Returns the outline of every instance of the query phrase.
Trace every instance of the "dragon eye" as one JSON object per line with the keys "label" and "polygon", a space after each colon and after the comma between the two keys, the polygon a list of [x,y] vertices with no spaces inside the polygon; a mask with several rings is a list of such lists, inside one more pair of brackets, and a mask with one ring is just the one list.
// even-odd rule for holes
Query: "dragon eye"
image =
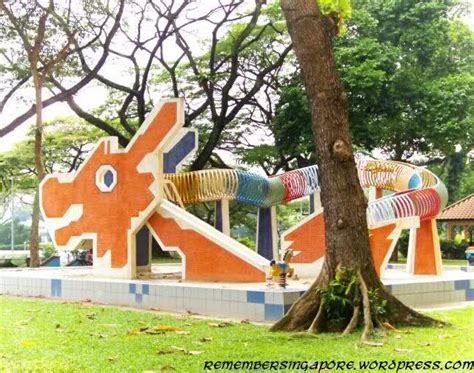
{"label": "dragon eye", "polygon": [[111,192],[115,187],[117,183],[117,172],[112,166],[108,165],[102,165],[97,169],[96,174],[95,181],[96,185],[101,192]]}

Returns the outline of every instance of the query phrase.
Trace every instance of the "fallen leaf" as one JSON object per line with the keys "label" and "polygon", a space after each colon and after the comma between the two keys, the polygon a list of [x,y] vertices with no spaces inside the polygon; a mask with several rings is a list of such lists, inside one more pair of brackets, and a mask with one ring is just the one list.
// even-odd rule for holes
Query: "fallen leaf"
{"label": "fallen leaf", "polygon": [[386,329],[394,331],[392,330],[398,330],[395,327],[388,322],[383,322],[382,324]]}
{"label": "fallen leaf", "polygon": [[25,320],[20,320],[15,323],[16,326],[24,326],[29,324],[33,319],[33,317],[29,318]]}
{"label": "fallen leaf", "polygon": [[415,350],[409,349],[407,349],[395,348],[395,351],[401,353],[410,353],[414,351]]}
{"label": "fallen leaf", "polygon": [[176,352],[186,352],[188,351],[184,348],[175,346],[170,346],[170,349],[174,350]]}
{"label": "fallen leaf", "polygon": [[201,342],[209,342],[213,340],[213,338],[211,337],[203,337],[198,340]]}
{"label": "fallen leaf", "polygon": [[223,322],[219,323],[209,323],[207,324],[211,327],[220,328],[231,326],[232,324],[228,322]]}
{"label": "fallen leaf", "polygon": [[100,339],[106,338],[106,336],[102,334],[96,333],[91,333],[90,336],[94,337],[98,337]]}
{"label": "fallen leaf", "polygon": [[187,335],[191,333],[188,331],[183,330],[179,330],[174,333],[182,335]]}
{"label": "fallen leaf", "polygon": [[148,329],[144,331],[146,334],[155,335],[164,334],[165,332],[163,331],[151,329]]}
{"label": "fallen leaf", "polygon": [[452,335],[439,335],[437,336],[441,339],[445,339],[452,338]]}
{"label": "fallen leaf", "polygon": [[187,354],[192,355],[199,355],[205,352],[203,351],[188,351]]}
{"label": "fallen leaf", "polygon": [[132,336],[133,336],[141,334],[141,332],[139,328],[134,328],[136,329],[132,329],[127,332],[127,335]]}
{"label": "fallen leaf", "polygon": [[91,314],[86,314],[85,317],[90,320],[95,320],[97,316],[96,313],[89,313]]}
{"label": "fallen leaf", "polygon": [[423,346],[430,346],[433,344],[429,342],[424,342],[422,343],[418,343],[418,345]]}
{"label": "fallen leaf", "polygon": [[160,370],[161,372],[170,371],[176,371],[176,370],[173,366],[169,365],[165,365],[161,367]]}
{"label": "fallen leaf", "polygon": [[34,345],[34,341],[32,340],[26,339],[20,342],[21,346],[26,347],[28,347]]}
{"label": "fallen leaf", "polygon": [[369,346],[376,347],[382,347],[384,344],[380,342],[363,341],[364,344]]}
{"label": "fallen leaf", "polygon": [[117,358],[116,356],[110,356],[112,357],[108,357],[107,360],[110,362],[114,362],[118,359]]}
{"label": "fallen leaf", "polygon": [[181,331],[183,330],[177,327],[165,325],[161,325],[159,326],[153,327],[153,329],[158,331],[162,331],[166,332],[171,331],[176,332]]}
{"label": "fallen leaf", "polygon": [[399,335],[396,335],[395,338],[396,339],[400,339],[403,338]]}
{"label": "fallen leaf", "polygon": [[178,352],[174,349],[170,348],[165,348],[158,351],[159,356],[160,355],[175,353]]}

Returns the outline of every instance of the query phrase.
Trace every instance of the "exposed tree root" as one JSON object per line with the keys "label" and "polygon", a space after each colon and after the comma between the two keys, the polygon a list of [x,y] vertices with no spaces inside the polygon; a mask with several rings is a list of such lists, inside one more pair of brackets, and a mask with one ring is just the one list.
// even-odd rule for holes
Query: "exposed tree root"
{"label": "exposed tree root", "polygon": [[358,325],[359,321],[360,311],[360,307],[361,306],[357,305],[354,307],[353,314],[350,321],[344,330],[343,333],[345,335],[352,333]]}
{"label": "exposed tree root", "polygon": [[[386,332],[395,329],[396,325],[422,326],[427,325],[439,325],[443,323],[421,314],[406,306],[385,290],[379,280],[364,276],[360,270],[357,273],[357,284],[352,296],[352,315],[348,315],[347,322],[338,329],[345,335],[352,333],[359,325],[363,326],[361,337],[362,342],[368,341],[376,329]],[[329,276],[328,271],[324,268],[319,277],[303,296],[295,302],[286,315],[271,327],[271,331],[306,331],[310,333],[320,333],[328,330],[329,317],[327,313],[324,301],[321,295],[317,290],[326,288],[335,275]],[[377,289],[378,299],[386,301],[386,311],[382,319],[377,315],[373,315],[369,294],[371,289]],[[384,324],[391,326],[388,329]]]}
{"label": "exposed tree root", "polygon": [[372,319],[370,303],[367,285],[359,270],[358,274],[359,286],[361,292],[363,308],[363,314],[364,328],[361,337],[361,341],[367,341],[373,332],[374,328]]}
{"label": "exposed tree root", "polygon": [[321,325],[324,321],[325,317],[325,311],[324,307],[325,303],[324,300],[321,300],[318,311],[313,321],[308,329],[308,333],[316,334],[320,332],[321,330]]}

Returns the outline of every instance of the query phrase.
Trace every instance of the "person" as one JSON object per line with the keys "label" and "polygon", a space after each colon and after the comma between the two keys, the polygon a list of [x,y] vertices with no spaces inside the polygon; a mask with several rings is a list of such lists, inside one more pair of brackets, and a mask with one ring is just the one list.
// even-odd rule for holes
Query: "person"
{"label": "person", "polygon": [[465,251],[465,255],[468,262],[470,266],[474,266],[474,246],[469,246]]}

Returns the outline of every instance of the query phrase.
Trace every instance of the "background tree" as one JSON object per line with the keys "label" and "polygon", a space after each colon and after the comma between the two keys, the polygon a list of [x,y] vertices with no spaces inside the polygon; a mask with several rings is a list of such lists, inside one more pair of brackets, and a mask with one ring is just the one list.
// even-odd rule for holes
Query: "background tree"
{"label": "background tree", "polygon": [[[44,124],[43,149],[43,161],[46,173],[63,172],[71,172],[77,170],[97,140],[102,135],[101,131],[73,117],[57,118]],[[0,199],[4,210],[9,209],[12,196],[11,185],[11,180],[13,177],[16,200],[26,207],[32,204],[32,197],[36,192],[38,184],[37,172],[34,161],[35,138],[33,130],[26,140],[18,143],[8,152],[0,153]],[[32,229],[27,229],[29,235]],[[0,215],[6,216],[5,211]]]}
{"label": "background tree", "polygon": [[[67,82],[67,87],[59,91],[49,92],[41,103],[43,108],[65,100],[70,96],[74,95],[91,82],[105,63],[110,53],[109,48],[111,41],[119,28],[124,6],[124,0],[119,0],[116,6],[109,5],[108,1],[81,2],[82,8],[76,3],[72,12],[71,1],[54,3],[53,11],[47,19],[59,32],[48,32],[46,36],[62,37],[69,38],[65,31],[70,30],[69,36],[74,36],[73,40],[74,48],[69,48],[65,55],[65,60],[60,69],[51,69],[50,73],[44,76],[48,81],[60,79],[64,86]],[[36,107],[30,95],[25,94],[25,90],[31,88],[32,75],[27,63],[29,58],[19,58],[18,53],[23,53],[23,43],[5,13],[1,11],[0,20],[2,48],[0,50],[0,67],[2,75],[0,90],[3,96],[0,101],[0,115],[9,105],[26,106],[30,105],[29,109],[18,115],[8,123],[0,128],[0,138],[11,132],[35,115]],[[19,2],[9,2],[5,0],[1,0],[2,6],[11,6],[15,16],[27,17],[26,10],[36,7],[36,3],[27,1]],[[72,74],[77,63],[76,53],[87,53],[92,65],[89,72],[78,77]],[[31,18],[31,23],[27,23],[29,28],[33,29],[38,26],[38,19]],[[33,37],[30,29],[27,35]],[[99,48],[99,43],[105,47]],[[53,47],[59,47],[53,43]],[[68,26],[66,30],[64,24]]]}
{"label": "background tree", "polygon": [[[0,4],[0,8],[8,18],[9,23],[3,23],[9,32],[10,41],[16,36],[22,42],[14,43],[22,45],[21,53],[16,58],[28,60],[28,66],[33,82],[35,97],[35,114],[36,118],[34,152],[34,161],[38,183],[45,177],[46,173],[43,162],[42,146],[43,134],[42,103],[43,99],[42,92],[46,77],[63,62],[71,42],[69,38],[61,39],[57,26],[48,19],[54,11],[54,2],[50,0],[47,6],[43,6],[37,1],[19,2],[13,7],[8,5],[2,0]],[[32,223],[30,231],[30,267],[36,267],[40,266],[39,249],[39,222],[40,218],[39,195],[37,189],[34,199],[32,217]]]}
{"label": "background tree", "polygon": [[[373,331],[375,321],[381,326],[377,311],[380,306],[385,310],[384,318],[391,323],[427,323],[433,320],[419,314],[405,306],[385,290],[375,271],[369,244],[366,214],[367,203],[358,179],[349,130],[349,118],[347,98],[337,72],[332,46],[332,40],[339,30],[340,21],[346,11],[347,2],[336,2],[333,11],[326,12],[327,16],[322,15],[317,2],[300,0],[282,0],[281,4],[300,67],[311,110],[315,147],[318,154],[321,179],[321,198],[324,209],[326,252],[322,271],[318,278],[303,296],[295,303],[284,317],[273,326],[271,330],[295,330],[308,329],[311,333],[327,330],[331,316],[338,313],[346,323],[338,328],[351,333],[359,323],[359,315],[363,320],[364,328],[361,339],[366,340]],[[349,296],[351,293],[352,314],[342,314],[340,309],[327,310],[331,305],[323,295],[329,293],[334,282],[340,282]],[[380,303],[375,299],[374,294],[384,302]],[[343,284],[344,278],[348,282]],[[350,247],[350,256],[347,252]]]}
{"label": "background tree", "polygon": [[[333,42],[337,66],[347,93],[352,139],[358,151],[369,152],[396,160],[411,161],[421,165],[441,164],[441,175],[449,188],[451,202],[461,196],[456,191],[468,159],[467,154],[474,148],[473,83],[474,33],[453,15],[462,14],[461,2],[457,1],[377,1],[353,0],[352,5],[352,17],[346,20],[346,32]],[[307,154],[308,150],[313,150],[309,111],[303,85],[297,73],[280,87],[275,119],[271,122],[275,132],[283,127],[282,140],[276,140],[276,147],[281,142],[292,154]],[[460,156],[466,161],[462,164],[456,161]],[[285,132],[291,132],[292,136],[286,136]]]}

